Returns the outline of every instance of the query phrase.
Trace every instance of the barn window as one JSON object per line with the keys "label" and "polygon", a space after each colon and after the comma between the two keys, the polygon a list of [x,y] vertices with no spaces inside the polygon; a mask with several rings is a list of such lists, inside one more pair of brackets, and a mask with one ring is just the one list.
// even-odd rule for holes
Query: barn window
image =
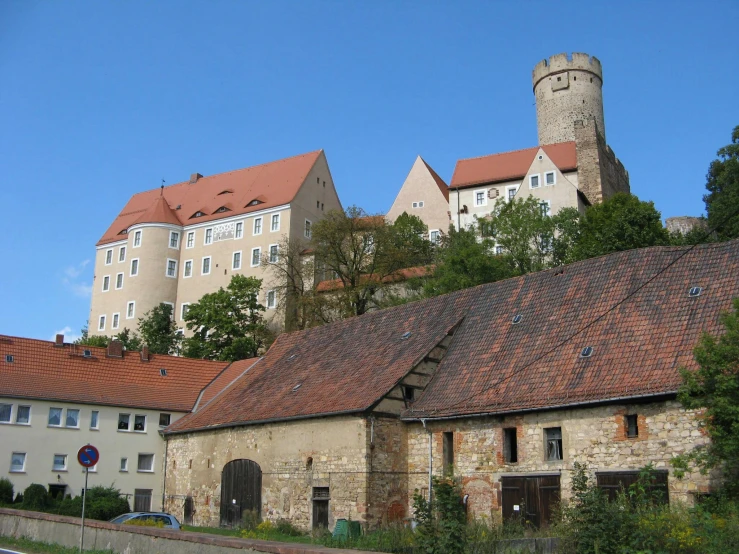
{"label": "barn window", "polygon": [[517,463],[517,428],[505,428],[504,431],[504,448],[503,446],[504,459],[506,463]]}
{"label": "barn window", "polygon": [[451,474],[454,462],[454,432],[444,432],[442,440],[443,460],[443,470],[445,475]]}
{"label": "barn window", "polygon": [[628,438],[634,438],[638,437],[638,423],[637,414],[631,415],[625,415],[625,421],[626,433]]}
{"label": "barn window", "polygon": [[546,461],[554,461],[563,460],[562,437],[561,427],[544,428],[545,435]]}

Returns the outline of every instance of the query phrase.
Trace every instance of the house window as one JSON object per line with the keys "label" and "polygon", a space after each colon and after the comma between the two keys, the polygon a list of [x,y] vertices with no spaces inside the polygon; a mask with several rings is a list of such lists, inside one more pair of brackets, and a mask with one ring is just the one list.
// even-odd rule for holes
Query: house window
{"label": "house window", "polygon": [[442,447],[443,469],[444,475],[448,475],[453,471],[454,457],[454,432],[444,432],[442,439]]}
{"label": "house window", "polygon": [[154,468],[154,454],[138,454],[138,461],[137,470],[140,472],[153,472]]}
{"label": "house window", "polygon": [[128,301],[127,307],[126,318],[129,319],[133,318],[135,313],[135,303],[134,301],[130,301],[129,303]]}
{"label": "house window", "polygon": [[123,262],[125,261],[126,253],[126,248],[125,246],[121,246],[119,250],[119,262]]}
{"label": "house window", "polygon": [[253,234],[256,235],[260,235],[262,232],[262,219],[263,218],[259,217],[254,219],[253,228]]}
{"label": "house window", "polygon": [[539,205],[541,212],[543,216],[549,216],[550,214],[550,202],[548,201],[544,201],[539,204]]}
{"label": "house window", "polygon": [[241,239],[243,236],[243,222],[237,222],[235,226],[235,239]]}
{"label": "house window", "polygon": [[529,177],[530,183],[530,188],[532,189],[539,188],[540,186],[540,178],[539,174],[534,174]]}
{"label": "house window", "polygon": [[176,260],[168,259],[167,262],[167,266],[166,275],[167,277],[176,278],[177,274],[177,262]]}
{"label": "house window", "polygon": [[478,206],[484,206],[486,203],[486,192],[484,191],[477,191],[475,194],[475,205]]}
{"label": "house window", "polygon": [[139,247],[141,244],[142,232],[141,230],[137,230],[134,234],[134,238],[133,245],[135,247]]}
{"label": "house window", "polygon": [[280,214],[273,214],[271,217],[271,230],[272,232],[279,231],[280,225]]}
{"label": "house window", "polygon": [[95,429],[95,430],[99,429],[99,411],[95,410],[91,411],[90,429]]}
{"label": "house window", "polygon": [[514,199],[518,189],[518,187],[514,186],[513,187],[509,187],[505,190],[507,190],[507,197],[508,201],[512,201]]}
{"label": "house window", "polygon": [[190,304],[188,303],[183,303],[181,306],[181,320],[185,320],[187,314],[189,309]]}
{"label": "house window", "polygon": [[79,419],[80,409],[66,409],[66,417],[65,426],[72,428],[79,428]]}
{"label": "house window", "polygon": [[167,413],[160,413],[159,416],[159,426],[162,427],[166,427],[170,425],[171,421],[171,414]]}
{"label": "house window", "polygon": [[304,237],[310,239],[312,236],[312,225],[311,221],[307,220],[305,220],[304,235]]}
{"label": "house window", "polygon": [[55,408],[53,407],[49,409],[48,422],[48,426],[61,426],[62,410],[61,408]]}
{"label": "house window", "polygon": [[502,246],[498,245],[496,245],[495,248],[495,254],[498,255],[504,254],[503,253],[504,250]]}
{"label": "house window", "polygon": [[191,231],[187,233],[186,244],[186,248],[194,248],[195,231]]}
{"label": "house window", "polygon": [[638,438],[638,419],[636,413],[631,415],[625,415],[625,423],[626,433],[628,438]]}
{"label": "house window", "polygon": [[233,270],[237,270],[241,268],[241,258],[242,252],[238,251],[233,253],[232,268]]}
{"label": "house window", "polygon": [[419,201],[418,203],[418,207],[421,208],[425,207],[424,206],[424,201]]}
{"label": "house window", "polygon": [[98,329],[100,331],[105,331],[106,317],[105,315],[101,315],[99,318],[99,322]]}
{"label": "house window", "polygon": [[401,388],[403,399],[407,402],[413,402],[415,398],[415,390],[413,387],[407,386],[402,386]]}
{"label": "house window", "polygon": [[134,422],[134,431],[144,432],[146,429],[146,415],[135,415]]}
{"label": "house window", "polygon": [[140,259],[132,259],[131,261],[130,276],[135,276],[138,274],[139,260]]}
{"label": "house window", "polygon": [[105,264],[106,265],[111,265],[112,263],[112,259],[113,251],[114,250],[110,249],[106,251]]}
{"label": "house window", "polygon": [[276,292],[273,290],[271,290],[267,292],[267,308],[272,309],[276,308]]}
{"label": "house window", "polygon": [[115,286],[116,290],[118,290],[122,289],[123,285],[123,280],[124,274],[119,272],[116,276],[116,282]]}
{"label": "house window", "polygon": [[53,458],[53,466],[52,471],[66,471],[67,467],[67,455],[63,454],[55,454]]}
{"label": "house window", "polygon": [[10,423],[11,421],[12,404],[8,404],[2,403],[4,404],[0,404],[0,423]]}
{"label": "house window", "polygon": [[106,275],[103,279],[102,291],[105,292],[109,291],[110,283],[110,276]]}
{"label": "house window", "polygon": [[204,257],[202,260],[201,275],[206,275],[210,274],[211,268],[211,257]]}
{"label": "house window", "polygon": [[123,456],[120,460],[120,471],[123,472],[127,472],[128,470],[128,458]]}
{"label": "house window", "polygon": [[437,230],[432,230],[429,235],[430,241],[430,242],[434,244],[438,244],[440,241],[440,232]]}
{"label": "house window", "polygon": [[170,240],[169,247],[174,249],[178,249],[179,247],[179,232],[170,231]]}
{"label": "house window", "polygon": [[10,472],[24,472],[25,469],[26,453],[20,452],[13,452],[11,456],[11,465]]}
{"label": "house window", "polygon": [[504,428],[504,442],[503,449],[504,459],[506,463],[518,463],[517,450],[517,428]]}
{"label": "house window", "polygon": [[118,329],[119,327],[119,313],[115,313],[113,314],[112,325],[112,329]]}
{"label": "house window", "polygon": [[188,278],[192,276],[192,260],[186,260],[184,264],[184,268],[183,275],[184,278]]}
{"label": "house window", "polygon": [[553,171],[549,172],[545,172],[545,185],[547,186],[551,186],[556,184],[556,173]]}
{"label": "house window", "polygon": [[270,245],[269,256],[269,261],[272,263],[276,263],[278,260],[278,245]]}
{"label": "house window", "polygon": [[118,430],[123,431],[128,431],[130,426],[130,414],[119,414],[118,423]]}
{"label": "house window", "polygon": [[254,267],[258,266],[260,264],[261,254],[261,249],[258,247],[252,249],[251,266]]}
{"label": "house window", "polygon": [[544,431],[545,435],[546,461],[554,461],[563,460],[562,437],[561,427],[545,428]]}
{"label": "house window", "polygon": [[213,238],[213,228],[209,228],[205,230],[204,245],[208,245],[212,244]]}
{"label": "house window", "polygon": [[26,424],[24,425],[30,424],[30,420],[31,410],[30,406],[19,406],[17,410],[16,417],[16,424]]}

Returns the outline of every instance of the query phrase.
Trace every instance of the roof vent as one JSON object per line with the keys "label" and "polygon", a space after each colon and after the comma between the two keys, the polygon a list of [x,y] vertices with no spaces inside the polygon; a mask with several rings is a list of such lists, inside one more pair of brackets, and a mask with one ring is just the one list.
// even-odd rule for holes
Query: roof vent
{"label": "roof vent", "polygon": [[288,360],[289,361],[290,361],[296,358],[297,356],[297,354],[293,354],[291,355],[287,358]]}
{"label": "roof vent", "polygon": [[5,359],[7,363],[13,363],[14,359],[14,356],[10,354],[6,354]]}
{"label": "roof vent", "polygon": [[582,358],[586,358],[591,357],[591,356],[593,352],[593,348],[592,346],[588,346],[584,348],[583,348],[580,354],[581,359]]}
{"label": "roof vent", "polygon": [[83,357],[87,358],[91,358],[92,356],[92,351],[89,349],[84,349],[83,352]]}
{"label": "roof vent", "polygon": [[689,291],[689,297],[696,297],[700,296],[704,288],[700,287],[691,287]]}
{"label": "roof vent", "polygon": [[164,368],[160,368],[159,373],[160,371],[160,376],[164,377],[167,376],[167,370]]}
{"label": "roof vent", "polygon": [[514,316],[512,320],[512,324],[515,324],[513,325],[520,323],[522,320],[522,315],[520,314],[518,314]]}
{"label": "roof vent", "polygon": [[191,174],[191,175],[189,183],[192,184],[196,183],[199,179],[203,177],[201,174],[197,173],[196,173]]}
{"label": "roof vent", "polygon": [[401,340],[406,340],[410,338],[412,333],[410,332],[406,332],[401,336]]}
{"label": "roof vent", "polygon": [[292,392],[296,392],[302,385],[302,383],[299,383],[292,388]]}

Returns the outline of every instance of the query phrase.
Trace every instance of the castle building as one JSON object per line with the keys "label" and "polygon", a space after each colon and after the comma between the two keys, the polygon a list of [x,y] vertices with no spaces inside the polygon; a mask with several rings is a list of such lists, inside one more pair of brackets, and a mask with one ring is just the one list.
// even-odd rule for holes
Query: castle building
{"label": "castle building", "polygon": [[284,239],[309,241],[312,227],[328,211],[341,208],[325,155],[322,150],[247,168],[206,177],[195,172],[188,181],[133,195],[96,245],[95,269],[89,323],[89,334],[113,336],[125,328],[137,330],[139,318],[160,303],[171,304],[179,328],[185,328],[184,317],[190,304],[197,302],[203,295],[227,286],[233,275],[240,274],[264,279],[259,301],[267,308],[267,319],[281,326],[276,316],[281,300],[271,286],[274,278],[260,263],[264,255],[273,260],[280,256],[279,244]]}

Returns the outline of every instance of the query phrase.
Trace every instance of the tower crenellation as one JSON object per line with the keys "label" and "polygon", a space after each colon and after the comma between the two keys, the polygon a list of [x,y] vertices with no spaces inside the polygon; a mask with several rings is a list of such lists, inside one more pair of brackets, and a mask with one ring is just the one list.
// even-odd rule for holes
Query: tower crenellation
{"label": "tower crenellation", "polygon": [[541,145],[565,142],[575,140],[574,122],[580,120],[595,119],[598,133],[606,140],[602,93],[603,76],[601,62],[596,58],[584,53],[574,53],[570,56],[562,53],[541,61],[535,67],[532,74],[533,89],[536,101],[538,136]]}

